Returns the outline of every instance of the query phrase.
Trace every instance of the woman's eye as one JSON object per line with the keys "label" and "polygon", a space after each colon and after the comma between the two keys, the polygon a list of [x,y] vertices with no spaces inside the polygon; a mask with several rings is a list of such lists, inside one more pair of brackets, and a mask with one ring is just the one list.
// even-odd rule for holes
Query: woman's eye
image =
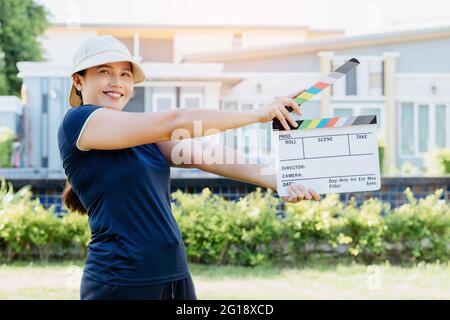
{"label": "woman's eye", "polygon": [[125,75],[127,77],[131,77],[133,76],[129,73],[125,73],[122,75]]}
{"label": "woman's eye", "polygon": [[99,71],[101,72],[99,73],[108,73],[108,70],[104,69]]}

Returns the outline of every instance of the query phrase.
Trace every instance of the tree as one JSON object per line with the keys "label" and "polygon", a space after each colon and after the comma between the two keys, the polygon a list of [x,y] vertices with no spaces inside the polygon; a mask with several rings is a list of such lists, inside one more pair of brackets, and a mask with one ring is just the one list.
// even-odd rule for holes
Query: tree
{"label": "tree", "polygon": [[36,3],[32,0],[0,0],[0,95],[20,95],[21,80],[17,76],[18,70],[16,64],[19,61],[39,61],[43,59],[41,43],[39,42],[38,37],[43,34],[49,24],[47,18],[48,12],[44,6]]}

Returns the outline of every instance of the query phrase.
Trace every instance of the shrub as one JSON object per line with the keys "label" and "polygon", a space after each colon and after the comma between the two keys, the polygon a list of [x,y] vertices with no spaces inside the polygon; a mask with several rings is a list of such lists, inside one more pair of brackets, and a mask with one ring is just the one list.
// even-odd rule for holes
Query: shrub
{"label": "shrub", "polygon": [[450,253],[449,249],[450,239],[450,207],[448,203],[440,199],[443,192],[442,188],[438,190],[433,194],[428,196],[424,199],[416,200],[411,192],[408,188],[405,192],[409,202],[394,210],[386,218],[386,223],[388,227],[388,231],[386,235],[386,242],[396,244],[394,252],[398,255],[414,260],[448,260]]}
{"label": "shrub", "polygon": [[180,228],[186,248],[187,257],[192,261],[202,263],[226,263],[228,244],[233,237],[229,233],[228,227],[230,217],[227,213],[234,211],[234,203],[226,201],[222,198],[216,195],[212,195],[208,189],[204,189],[201,194],[189,194],[178,191],[172,194],[172,196],[176,203],[172,204],[172,210]]}
{"label": "shrub", "polygon": [[227,259],[230,264],[252,265],[251,266],[267,263],[274,259],[277,255],[276,246],[280,239],[282,232],[282,223],[277,215],[277,207],[279,200],[275,198],[269,189],[267,193],[262,193],[260,188],[257,188],[256,192],[251,193],[245,197],[240,198],[235,205],[235,210],[229,212],[228,227],[229,233]]}
{"label": "shrub", "polygon": [[450,174],[450,148],[443,148],[441,149],[438,148],[429,150],[425,157],[425,163],[426,173],[430,175],[435,175]]}
{"label": "shrub", "polygon": [[381,134],[378,134],[377,138],[378,148],[379,157],[380,173],[383,174],[385,173],[384,162],[385,155],[386,145],[383,138],[382,138]]}
{"label": "shrub", "polygon": [[330,234],[336,228],[343,225],[344,204],[339,201],[338,195],[333,195],[329,195],[319,202],[312,202],[304,201],[294,204],[286,204],[286,217],[284,225],[288,243],[288,253],[290,257],[299,257],[304,258],[311,252],[318,251],[325,246],[330,244]]}
{"label": "shrub", "polygon": [[[208,264],[231,264],[252,266],[282,261],[293,262],[317,255],[341,256],[356,260],[371,263],[375,260],[408,261],[448,261],[450,254],[450,204],[442,199],[443,191],[439,190],[423,199],[417,200],[408,188],[405,192],[409,202],[398,208],[391,209],[389,205],[376,199],[368,199],[357,207],[353,198],[348,204],[341,203],[337,194],[328,195],[319,202],[304,201],[294,204],[284,203],[284,216],[279,216],[278,211],[283,203],[271,191],[263,192],[260,188],[236,201],[228,201],[205,188],[200,194],[189,194],[178,191],[173,194],[172,211],[181,231],[189,261]],[[29,185],[14,193],[11,184],[3,180],[0,189],[0,258],[4,260],[37,258],[42,260],[57,257],[85,258],[90,236],[87,217],[72,211],[60,218],[55,215],[53,206],[48,209],[43,208],[38,199],[32,200]]]}
{"label": "shrub", "polygon": [[195,262],[203,263],[256,265],[270,261],[273,255],[271,247],[272,242],[281,234],[281,222],[276,215],[276,208],[278,201],[270,192],[262,193],[260,189],[236,202],[227,201],[216,195],[212,195],[209,189],[205,188],[201,194],[185,194],[180,191],[171,194],[176,201],[172,206],[172,210],[182,232],[188,259]]}
{"label": "shrub", "polygon": [[344,219],[337,238],[345,239],[349,246],[348,253],[356,257],[359,256],[365,261],[369,262],[384,255],[386,250],[384,240],[385,233],[387,228],[385,224],[385,220],[383,214],[389,211],[389,204],[384,204],[376,198],[366,200],[359,209],[351,205],[345,210]]}
{"label": "shrub", "polygon": [[62,230],[61,237],[61,247],[63,255],[72,255],[79,258],[85,258],[87,253],[87,247],[91,238],[90,230],[88,224],[88,220],[87,215],[81,215],[77,212],[69,212],[60,219],[60,229]]}
{"label": "shrub", "polygon": [[0,127],[0,168],[10,168],[11,166],[11,161],[13,146],[13,142],[15,138],[15,136],[12,130],[8,127]]}
{"label": "shrub", "polygon": [[28,185],[24,187],[14,194],[11,182],[6,184],[3,177],[0,189],[0,242],[4,250],[8,262],[15,257],[38,255],[40,259],[48,259],[52,253],[60,247],[60,243],[62,232],[60,222],[54,212],[54,207],[46,209],[41,205],[38,199],[31,200],[32,194]]}

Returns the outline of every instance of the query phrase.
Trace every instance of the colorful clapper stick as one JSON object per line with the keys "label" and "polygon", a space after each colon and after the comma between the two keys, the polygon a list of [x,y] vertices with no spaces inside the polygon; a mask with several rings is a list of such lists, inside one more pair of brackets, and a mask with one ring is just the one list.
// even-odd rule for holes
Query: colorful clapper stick
{"label": "colorful clapper stick", "polygon": [[338,79],[342,77],[359,65],[359,61],[354,57],[340,66],[333,72],[328,75],[294,98],[299,105],[304,103],[309,100],[315,95],[319,93],[324,89],[331,85]]}
{"label": "colorful clapper stick", "polygon": [[[337,80],[341,78],[360,64],[358,60],[354,58],[352,58],[337,68],[337,69],[326,76],[309,88],[294,98],[296,102],[300,105],[304,104],[306,102],[326,88],[330,86]],[[281,124],[278,119],[273,119],[273,129],[285,130]],[[294,110],[290,107],[285,108],[290,111]],[[291,129],[294,128],[288,121],[288,124]]]}
{"label": "colorful clapper stick", "polygon": [[[324,118],[305,120],[297,120],[298,125],[299,125],[297,129],[304,129],[327,128],[332,128],[345,127],[357,125],[373,124],[377,124],[377,119],[375,115],[366,115],[362,116],[339,117],[329,118]],[[283,128],[279,130],[284,130]]]}

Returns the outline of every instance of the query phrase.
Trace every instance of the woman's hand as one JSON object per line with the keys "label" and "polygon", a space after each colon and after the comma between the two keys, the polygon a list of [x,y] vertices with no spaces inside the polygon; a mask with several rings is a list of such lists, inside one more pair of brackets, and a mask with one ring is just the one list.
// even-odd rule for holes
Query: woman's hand
{"label": "woman's hand", "polygon": [[306,189],[303,185],[299,184],[292,184],[287,187],[287,191],[289,192],[290,196],[284,196],[282,197],[286,202],[291,203],[295,203],[302,200],[310,200],[312,199],[318,201],[320,200],[320,196],[316,193],[316,191],[310,188],[307,191]]}
{"label": "woman's hand", "polygon": [[288,121],[295,127],[297,127],[297,123],[292,117],[286,107],[290,107],[301,116],[303,115],[302,111],[297,103],[293,98],[297,97],[301,93],[305,90],[302,90],[286,97],[275,97],[273,101],[268,105],[257,110],[258,114],[259,122],[265,123],[271,121],[275,118],[279,118],[278,119],[286,130],[291,130],[287,122]]}

